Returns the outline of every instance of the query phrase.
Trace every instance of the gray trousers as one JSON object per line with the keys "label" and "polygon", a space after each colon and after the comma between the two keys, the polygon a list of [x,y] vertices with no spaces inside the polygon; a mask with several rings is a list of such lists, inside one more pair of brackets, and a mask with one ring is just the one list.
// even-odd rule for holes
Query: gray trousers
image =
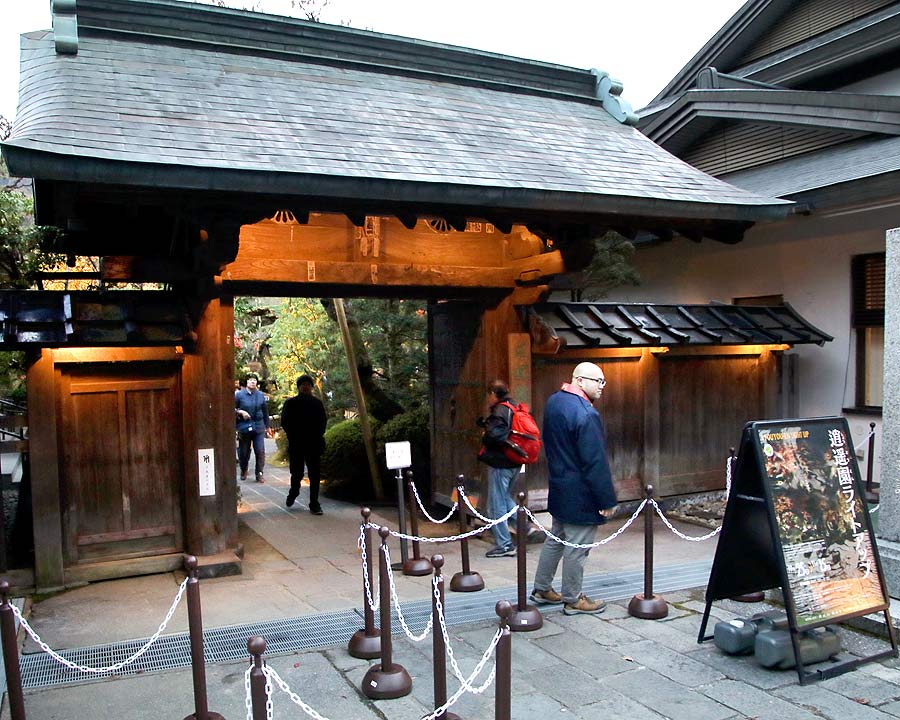
{"label": "gray trousers", "polygon": [[[534,580],[534,590],[545,591],[551,589],[560,559],[563,559],[561,594],[564,603],[575,603],[582,591],[584,568],[590,549],[571,548],[547,537],[542,548]],[[563,540],[578,544],[589,544],[595,541],[597,525],[581,525],[565,523],[553,518],[551,533]]]}

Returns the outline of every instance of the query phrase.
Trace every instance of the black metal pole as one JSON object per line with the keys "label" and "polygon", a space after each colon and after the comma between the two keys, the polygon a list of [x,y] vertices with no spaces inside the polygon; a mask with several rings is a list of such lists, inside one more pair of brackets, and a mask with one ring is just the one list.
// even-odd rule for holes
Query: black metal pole
{"label": "black metal pole", "polygon": [[266,691],[266,679],[263,669],[263,660],[262,656],[266,648],[266,642],[264,638],[255,636],[248,639],[247,648],[252,658],[253,664],[250,674],[252,720],[267,720],[267,709],[268,697]]}
{"label": "black metal pole", "polygon": [[867,502],[877,503],[879,500],[880,493],[874,490],[873,485],[874,454],[875,442],[875,434],[874,434],[876,422],[869,422],[870,432],[868,440],[867,463],[867,468],[865,492]]}
{"label": "black metal pole", "polygon": [[2,595],[2,605],[0,605],[0,634],[2,634],[2,646],[4,658],[4,665],[7,684],[7,691],[10,710],[11,720],[26,720],[23,694],[19,664],[15,624],[15,617],[9,601],[9,583],[5,580],[0,580],[0,595]]}
{"label": "black metal pole", "polygon": [[184,564],[189,577],[186,590],[193,683],[195,709],[195,713],[186,717],[185,720],[224,720],[220,714],[209,711],[208,706],[202,622],[202,614],[199,585],[197,573],[198,562],[196,557],[188,554],[185,558]]}
{"label": "black metal pole", "polygon": [[[431,574],[432,568],[430,561],[420,556],[420,544],[418,540],[412,540],[413,556],[403,561],[403,574],[410,576],[422,576]],[[418,526],[418,514],[414,496],[413,475],[411,470],[406,470],[405,475],[405,488],[410,520],[410,529],[412,536],[418,537],[419,533]]]}
{"label": "black metal pole", "polygon": [[[480,574],[470,570],[470,564],[468,538],[461,538],[460,543],[462,570],[451,577],[450,589],[454,592],[470,592],[479,591],[484,588],[484,581]],[[457,487],[459,522],[459,534],[464,535],[467,531],[466,513],[464,497],[465,493],[465,477],[461,473],[457,478]]]}
{"label": "black metal pole", "polygon": [[668,613],[668,604],[661,596],[653,594],[652,586],[653,568],[653,518],[654,508],[652,504],[653,486],[649,484],[645,486],[646,504],[643,511],[644,515],[644,590],[643,595],[635,595],[629,603],[628,610],[629,614],[635,617],[646,619],[658,619],[666,617]]}
{"label": "black metal pole", "polygon": [[[366,557],[366,575],[363,580],[363,590],[364,628],[355,632],[348,644],[348,652],[351,656],[362,659],[373,659],[379,657],[381,653],[380,645],[381,641],[379,631],[375,628],[374,612],[369,601],[369,593],[374,593],[374,562],[373,547],[369,522],[371,514],[370,508],[364,506],[361,510],[362,522],[361,521],[362,549]],[[367,593],[366,576],[368,580],[369,591]]]}
{"label": "black metal pole", "polygon": [[509,622],[510,629],[515,632],[527,632],[540,629],[543,624],[543,617],[536,607],[527,604],[526,581],[527,569],[526,565],[527,527],[528,523],[526,507],[527,494],[520,491],[517,495],[518,505],[516,517],[517,529],[517,600],[515,609],[510,617]]}
{"label": "black metal pole", "polygon": [[[406,517],[404,496],[405,497],[402,474],[402,469],[398,468],[396,472],[397,501],[398,509],[398,525],[399,531],[402,535],[406,535]],[[401,556],[400,563],[394,567],[401,570],[408,560],[408,551],[406,538],[400,538],[400,552]]]}
{"label": "black metal pole", "polygon": [[[440,600],[441,606],[444,607],[444,579],[441,572],[445,560],[442,555],[438,554],[431,557],[431,562],[437,586],[437,594],[432,593],[432,621],[434,706],[436,710],[447,702],[446,657],[446,646],[441,628],[441,620],[438,608],[438,600]],[[436,716],[436,720],[460,720],[456,714],[445,711]]]}
{"label": "black metal pole", "polygon": [[510,720],[511,714],[511,634],[509,620],[512,613],[512,607],[508,601],[502,600],[496,604],[495,610],[499,618],[501,634],[496,650],[496,665],[495,720]]}

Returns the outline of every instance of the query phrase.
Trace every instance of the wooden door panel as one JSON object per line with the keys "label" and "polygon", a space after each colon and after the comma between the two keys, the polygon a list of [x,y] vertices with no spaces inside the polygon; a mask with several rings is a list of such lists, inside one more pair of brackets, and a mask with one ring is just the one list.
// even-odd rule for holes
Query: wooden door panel
{"label": "wooden door panel", "polygon": [[180,485],[182,456],[178,369],[161,363],[135,363],[128,366],[74,366],[64,371],[62,429],[64,467],[62,472],[64,528],[67,546],[65,556],[68,563],[130,558],[182,550]]}

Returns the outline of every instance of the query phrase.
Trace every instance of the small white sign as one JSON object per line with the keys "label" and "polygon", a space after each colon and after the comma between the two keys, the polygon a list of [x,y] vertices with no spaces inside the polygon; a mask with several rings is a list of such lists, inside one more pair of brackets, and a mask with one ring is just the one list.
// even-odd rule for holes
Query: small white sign
{"label": "small white sign", "polygon": [[198,449],[199,475],[199,496],[215,496],[215,467],[214,448]]}
{"label": "small white sign", "polygon": [[386,458],[387,469],[399,469],[411,467],[411,447],[409,441],[401,441],[399,442],[390,442],[385,444]]}

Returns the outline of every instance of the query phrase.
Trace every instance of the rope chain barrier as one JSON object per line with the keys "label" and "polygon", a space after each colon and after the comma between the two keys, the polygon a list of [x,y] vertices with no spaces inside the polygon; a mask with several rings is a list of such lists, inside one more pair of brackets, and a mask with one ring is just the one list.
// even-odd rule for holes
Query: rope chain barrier
{"label": "rope chain barrier", "polygon": [[[437,544],[453,542],[463,539],[469,538],[483,533],[502,522],[506,522],[517,512],[517,507],[514,507],[498,519],[492,519],[485,525],[468,532],[445,537],[432,538],[428,537],[410,535],[393,530],[389,530],[390,535],[396,538],[423,543],[433,543]],[[382,527],[376,524],[369,523],[367,527],[376,530]]]}
{"label": "rope chain barrier", "polygon": [[[480,669],[476,672],[468,679],[464,676],[458,664],[453,651],[445,618],[443,604],[440,598],[440,592],[436,576],[433,580],[433,593],[435,598],[440,626],[447,654],[450,660],[451,667],[455,676],[462,684],[462,688],[474,694],[481,694],[488,688],[495,678],[496,666],[496,662],[492,667],[488,677],[482,686],[475,688],[471,686],[471,682],[480,673]],[[498,640],[500,631],[498,629]]]}
{"label": "rope chain barrier", "polygon": [[493,520],[481,514],[473,504],[470,500],[467,494],[464,491],[460,493],[464,502],[474,516],[480,520],[484,522],[493,522]]}
{"label": "rope chain barrier", "polygon": [[565,546],[577,549],[592,549],[608,543],[616,538],[626,530],[635,520],[644,508],[648,501],[644,499],[624,525],[609,536],[597,542],[586,544],[573,543],[559,538],[541,524],[529,508],[525,508],[526,513],[532,522],[549,538]]}
{"label": "rope chain barrier", "polygon": [[374,612],[378,612],[379,608],[379,599],[377,595],[373,597],[372,589],[369,582],[368,561],[364,536],[365,527],[361,527],[358,542],[358,547],[360,551],[366,598],[370,608]]}
{"label": "rope chain barrier", "polygon": [[146,652],[149,648],[161,635],[174,613],[185,591],[190,576],[187,576],[181,584],[172,605],[154,635],[138,650],[128,658],[111,666],[103,668],[97,668],[79,665],[63,657],[49,647],[31,627],[16,605],[11,605],[12,611],[28,634],[40,647],[42,651],[48,654],[56,661],[76,671],[93,674],[100,674],[117,671],[134,661]]}
{"label": "rope chain barrier", "polygon": [[417,487],[413,481],[411,484],[414,496],[421,511],[429,521],[438,524],[442,524],[448,521],[452,517],[458,506],[458,501],[454,502],[446,516],[442,519],[436,519],[427,511],[418,493]]}
{"label": "rope chain barrier", "polygon": [[[477,694],[483,693],[495,679],[495,666],[491,671],[487,680],[482,686],[475,688],[472,684],[481,673],[488,660],[493,654],[502,636],[502,630],[498,628],[484,653],[471,674],[467,677],[460,677],[461,685],[453,695],[442,705],[429,714],[421,718],[421,720],[437,720],[466,692]],[[274,669],[264,662],[262,670],[266,678],[266,720],[273,720],[273,683],[308,715],[316,720],[329,720],[301,699],[280,676]],[[247,712],[247,720],[253,720],[250,675],[253,665],[251,664],[244,673],[245,701]],[[441,608],[439,615],[446,641],[447,632]],[[448,642],[447,647],[449,653],[450,647]]]}
{"label": "rope chain barrier", "polygon": [[720,525],[708,533],[701,536],[689,536],[676,529],[664,514],[662,510],[653,497],[649,500],[657,514],[665,525],[677,536],[687,541],[698,542],[704,541],[710,539],[722,531],[722,525]]}
{"label": "rope chain barrier", "polygon": [[408,638],[414,642],[419,642],[423,640],[430,634],[433,623],[433,619],[430,613],[424,631],[419,635],[415,635],[410,629],[407,624],[403,614],[397,593],[392,570],[389,549],[385,544],[385,557],[391,598],[397,613],[401,626]]}

